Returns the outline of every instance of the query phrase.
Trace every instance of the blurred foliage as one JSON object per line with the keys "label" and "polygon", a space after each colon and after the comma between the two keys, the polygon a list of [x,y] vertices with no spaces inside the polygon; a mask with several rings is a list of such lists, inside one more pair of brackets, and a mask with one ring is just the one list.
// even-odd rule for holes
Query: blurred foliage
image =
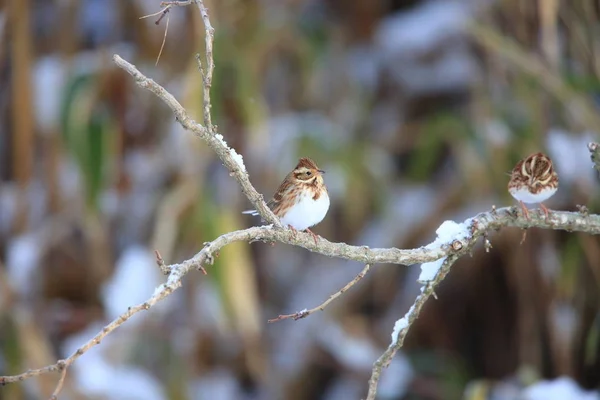
{"label": "blurred foliage", "polygon": [[[268,199],[299,156],[309,155],[327,170],[333,208],[315,231],[332,241],[385,243],[402,249],[428,243],[441,221],[474,215],[482,205],[506,206],[514,201],[506,191],[507,174],[524,155],[539,150],[566,157],[566,141],[586,142],[585,131],[597,136],[600,56],[600,8],[592,1],[498,0],[480,8],[465,0],[445,5],[436,1],[292,0],[273,2],[226,0],[207,2],[216,31],[214,49],[216,67],[211,92],[213,121],[227,142],[243,155],[253,183]],[[166,107],[105,61],[103,54],[119,53],[173,93],[199,122],[202,118],[202,79],[194,56],[204,50],[203,23],[193,6],[172,9],[165,48],[158,66],[153,66],[163,38],[165,23],[139,17],[158,10],[159,2],[51,2],[33,0],[14,10],[0,30],[7,47],[0,48],[0,138],[0,253],[9,280],[30,266],[33,290],[19,292],[18,303],[32,312],[48,346],[61,358],[65,340],[101,316],[92,300],[72,300],[73,285],[96,297],[127,250],[134,245],[163,252],[168,263],[187,259],[219,234],[259,222],[239,213],[249,205],[213,154],[198,140],[179,128]],[[382,266],[325,312],[298,323],[267,325],[266,319],[320,302],[341,286],[338,273],[350,276],[348,264],[287,246],[237,243],[226,248],[209,268],[209,276],[187,276],[182,290],[173,295],[169,311],[121,335],[139,335],[133,350],[111,352],[113,365],[135,364],[161,383],[170,399],[201,398],[192,388],[227,388],[236,398],[332,399],[339,384],[357,398],[363,394],[371,360],[361,363],[347,361],[362,348],[384,349],[394,320],[409,308],[415,290],[413,271]],[[498,383],[530,384],[537,377],[552,378],[566,371],[587,389],[600,387],[599,303],[600,249],[597,238],[531,230],[522,245],[520,231],[504,231],[492,238],[493,252],[476,251],[472,259],[461,260],[409,334],[405,347],[415,377],[394,399],[460,399],[469,383],[489,397]],[[45,97],[33,87],[31,104],[17,104],[16,90],[29,90],[15,79],[14,68],[26,68],[36,75],[42,60],[56,56],[66,78],[55,97]],[[551,208],[572,210],[576,204],[586,204],[592,213],[600,210],[597,175],[582,171],[580,176],[562,175],[560,192],[552,199]],[[0,325],[0,374],[34,366],[18,350],[26,340],[14,333],[21,312],[15,306]],[[60,103],[57,128],[41,124],[38,98]],[[456,6],[480,24],[469,35],[447,26],[459,25]],[[30,387],[10,386],[0,399],[32,398]],[[556,304],[565,305],[571,326],[556,326]],[[18,136],[13,126],[27,127],[28,109],[36,119],[30,136]],[[465,59],[476,66],[466,78],[453,75]],[[31,235],[36,243],[16,258],[15,247]],[[565,131],[557,145],[549,133],[554,127]],[[78,392],[75,379],[64,391],[77,398]],[[341,331],[337,340],[325,341],[322,334]],[[29,23],[31,37],[15,26]],[[29,157],[18,156],[16,149],[30,149]],[[401,44],[389,32],[403,32]],[[356,321],[369,321],[363,333]],[[143,276],[131,288],[147,284]]]}
{"label": "blurred foliage", "polygon": [[91,211],[98,211],[98,204],[99,196],[106,184],[110,166],[115,164],[111,144],[115,140],[114,118],[102,103],[98,102],[98,88],[100,84],[98,76],[91,74],[73,77],[66,85],[61,114],[63,139],[66,148],[77,163],[82,173],[82,180],[85,186],[85,196],[86,202]]}

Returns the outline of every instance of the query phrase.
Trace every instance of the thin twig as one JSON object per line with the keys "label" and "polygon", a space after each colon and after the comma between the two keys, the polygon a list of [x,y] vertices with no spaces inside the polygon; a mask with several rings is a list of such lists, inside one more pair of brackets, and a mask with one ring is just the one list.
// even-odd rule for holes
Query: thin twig
{"label": "thin twig", "polygon": [[[158,63],[160,59],[166,40],[168,31],[169,23],[169,17],[167,16],[166,24],[163,39],[159,52],[155,65],[158,65]],[[164,14],[156,21],[157,25],[165,14],[166,16],[166,13]]]}
{"label": "thin twig", "polygon": [[322,311],[334,300],[340,296],[350,288],[364,277],[370,268],[370,264],[366,264],[362,271],[352,280],[346,284],[343,288],[331,295],[328,299],[318,306],[309,310],[304,310],[291,314],[280,315],[276,318],[267,320],[271,323],[286,319],[292,319],[297,320],[308,317],[310,315],[318,311]]}
{"label": "thin twig", "polygon": [[59,392],[62,390],[68,367],[68,366],[64,360],[60,360],[57,364],[59,367],[59,369],[62,369],[60,378],[54,391],[49,400],[57,400]]}
{"label": "thin twig", "polygon": [[198,6],[205,29],[205,66],[203,66],[198,55],[197,58],[199,69],[202,75],[203,85],[203,121],[205,126],[209,133],[214,134],[215,132],[212,122],[211,115],[211,106],[210,91],[212,84],[212,80],[214,68],[213,48],[214,38],[214,30],[209,17],[208,10],[205,6],[203,0],[188,0],[186,1],[164,1],[160,3],[161,7],[184,6],[188,6],[194,4]]}
{"label": "thin twig", "polygon": [[0,376],[0,385],[10,383],[22,381],[29,378],[47,373],[60,371],[62,373],[77,359],[93,347],[99,344],[109,334],[120,326],[138,312],[150,309],[153,305],[167,297],[175,290],[181,286],[181,270],[173,269],[170,274],[166,284],[162,284],[148,300],[134,307],[130,307],[127,311],[111,322],[107,325],[91,339],[79,348],[69,357],[54,364],[38,369],[31,369],[21,374],[12,376]]}
{"label": "thin twig", "polygon": [[149,14],[138,18],[141,19],[145,19],[151,17],[156,16],[160,14],[160,16],[155,23],[156,24],[160,23],[160,21],[169,10],[171,6],[169,5],[159,11],[155,13]]}
{"label": "thin twig", "polygon": [[250,182],[247,172],[234,158],[233,154],[234,150],[228,147],[226,143],[216,135],[211,134],[203,125],[199,124],[190,117],[187,112],[175,98],[166,90],[160,85],[145,76],[132,64],[123,59],[118,55],[113,55],[114,62],[132,76],[138,86],[149,90],[161,99],[173,112],[178,121],[184,129],[192,131],[197,136],[204,140],[207,144],[217,155],[239,184],[244,194],[254,206],[261,216],[263,220],[277,227],[282,227],[280,220],[273,213],[266,204],[262,195],[256,191]]}
{"label": "thin twig", "polygon": [[188,6],[194,4],[195,4],[200,0],[185,0],[183,1],[162,1],[160,4],[161,7],[182,6],[183,8],[184,6]]}
{"label": "thin twig", "polygon": [[[155,21],[155,25],[159,25],[163,18],[168,14],[169,8],[165,8],[159,18]],[[166,19],[168,20],[168,18]],[[168,23],[168,21],[166,22]]]}
{"label": "thin twig", "polygon": [[211,24],[207,9],[202,0],[198,0],[196,4],[198,5],[202,18],[205,29],[205,65],[202,69],[203,87],[204,122],[205,127],[211,132],[215,131],[211,120],[211,102],[210,93],[214,68],[213,50],[214,36],[214,29]]}
{"label": "thin twig", "polygon": [[598,171],[600,171],[600,144],[599,144],[595,142],[590,142],[588,145],[588,150],[590,151],[591,155],[591,159],[594,165],[594,168]]}
{"label": "thin twig", "polygon": [[416,299],[414,303],[403,318],[406,322],[386,350],[373,365],[371,376],[368,385],[368,394],[366,400],[375,400],[379,381],[383,368],[388,367],[396,353],[402,346],[410,328],[419,315],[425,303],[431,296],[435,296],[435,287],[446,277],[455,261],[461,257],[457,253],[447,257],[434,279],[425,285],[421,294]]}
{"label": "thin twig", "polygon": [[[301,231],[292,237],[287,229],[279,229],[269,225],[254,227],[227,233],[206,244],[202,250],[192,258],[179,264],[168,265],[164,268],[169,271],[167,282],[158,287],[153,295],[146,301],[129,309],[102,329],[99,333],[78,349],[63,362],[68,366],[138,312],[149,309],[181,286],[181,279],[192,270],[208,264],[213,260],[213,255],[225,246],[238,241],[247,242],[259,240],[292,244],[323,255],[358,261],[367,264],[387,263],[402,265],[410,265],[434,261],[447,256],[444,265],[434,280],[428,284],[424,291],[417,299],[408,317],[409,325],[398,333],[398,338],[375,363],[371,380],[371,386],[375,387],[382,369],[386,366],[402,344],[410,325],[416,318],[426,300],[432,295],[434,288],[448,273],[453,262],[463,255],[470,254],[480,238],[486,237],[503,227],[526,228],[535,227],[549,229],[600,234],[600,215],[592,214],[585,216],[577,212],[551,211],[548,220],[540,213],[533,213],[528,220],[523,215],[514,213],[512,206],[478,214],[465,222],[473,224],[468,237],[456,238],[445,243],[404,250],[393,248],[372,249],[364,246],[353,246],[342,243],[332,243],[323,238],[316,243],[310,234]],[[58,363],[41,368],[30,370],[18,375],[0,377],[0,385],[22,381],[31,377],[55,371],[62,371]],[[455,246],[458,241],[461,245]]]}

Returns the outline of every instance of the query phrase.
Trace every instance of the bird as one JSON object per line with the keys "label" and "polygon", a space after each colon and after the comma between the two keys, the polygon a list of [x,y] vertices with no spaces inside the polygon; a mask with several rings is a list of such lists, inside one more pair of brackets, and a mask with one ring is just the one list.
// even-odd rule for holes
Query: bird
{"label": "bird", "polygon": [[508,190],[513,197],[520,202],[523,212],[527,219],[530,219],[527,208],[524,203],[532,204],[538,202],[547,219],[549,214],[548,210],[542,203],[556,193],[559,185],[559,180],[558,175],[554,169],[552,159],[543,153],[539,152],[530,155],[517,163],[511,173],[511,177],[508,184]]}
{"label": "bird", "polygon": [[[316,244],[318,236],[309,229],[321,222],[327,214],[330,204],[328,192],[323,177],[325,171],[321,170],[313,160],[307,157],[301,157],[294,168],[285,178],[272,198],[266,204],[280,220],[283,225],[289,227],[293,232],[304,231],[312,235]],[[256,210],[246,210],[243,214],[259,215]]]}

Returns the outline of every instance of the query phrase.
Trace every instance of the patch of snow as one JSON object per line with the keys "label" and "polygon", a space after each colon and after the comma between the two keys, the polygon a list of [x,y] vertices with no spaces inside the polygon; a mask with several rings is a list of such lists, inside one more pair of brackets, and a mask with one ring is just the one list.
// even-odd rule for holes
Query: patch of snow
{"label": "patch of snow", "polygon": [[[290,159],[294,159],[297,152],[298,139],[302,137],[314,138],[319,141],[319,146],[325,150],[333,150],[344,146],[348,141],[349,137],[346,133],[346,129],[340,124],[335,122],[326,115],[314,112],[305,112],[303,113],[290,113],[279,115],[269,119],[266,126],[257,126],[256,130],[266,130],[269,134],[268,158],[264,156],[264,144],[250,142],[249,146],[257,146],[252,149],[253,154],[260,154],[265,162],[272,160],[276,163],[272,167],[283,170],[290,168]],[[263,133],[253,132],[252,135],[258,135]]]}
{"label": "patch of snow", "polygon": [[218,399],[228,400],[239,399],[243,398],[238,381],[232,373],[224,368],[212,369],[207,373],[202,374],[202,377],[192,382],[188,388],[188,398],[191,400]]}
{"label": "patch of snow", "polygon": [[319,341],[340,363],[346,367],[355,370],[362,371],[371,370],[373,361],[379,356],[379,351],[368,338],[356,337],[349,334],[338,325],[334,323],[322,321],[322,327],[317,333]]}
{"label": "patch of snow", "polygon": [[[461,223],[456,223],[455,221],[449,220],[444,221],[436,231],[437,238],[431,243],[424,247],[431,250],[440,248],[443,245],[447,245],[456,240],[463,240],[470,236],[470,227],[472,219],[470,218]],[[422,264],[418,282],[427,282],[433,280],[441,267],[446,258],[444,257],[435,261]]]}
{"label": "patch of snow", "polygon": [[399,335],[402,330],[406,329],[409,325],[409,318],[412,314],[414,311],[415,307],[414,303],[409,310],[405,315],[405,316],[396,321],[393,331],[391,335],[392,339],[392,344],[395,344],[398,340]]}
{"label": "patch of snow", "polygon": [[500,147],[504,147],[508,145],[512,135],[509,128],[502,120],[496,119],[492,119],[487,121],[486,121],[482,129],[484,135],[489,141],[492,145]]}
{"label": "patch of snow", "polygon": [[461,223],[456,223],[455,221],[449,220],[444,221],[436,231],[437,237],[433,242],[424,247],[427,249],[436,249],[445,244],[449,244],[455,240],[462,240],[470,236],[470,227],[472,219],[470,218]]}
{"label": "patch of snow", "polygon": [[375,35],[376,44],[381,48],[384,54],[399,54],[404,55],[425,53],[441,42],[446,40],[453,35],[462,34],[463,29],[468,21],[470,9],[465,3],[456,1],[426,1],[408,11],[399,12],[384,19]]}
{"label": "patch of snow", "polygon": [[121,200],[118,191],[114,188],[108,188],[100,194],[100,207],[104,215],[108,217],[117,217]]}
{"label": "patch of snow", "polygon": [[548,151],[550,156],[555,164],[555,168],[561,180],[570,183],[581,182],[590,187],[594,186],[596,172],[593,168],[593,164],[590,159],[590,154],[587,145],[590,141],[595,141],[595,136],[588,132],[580,135],[573,134],[557,128],[553,128],[548,131],[547,140]]}
{"label": "patch of snow", "polygon": [[[375,103],[370,113],[370,127],[369,131],[371,136],[384,143],[392,143],[396,138],[397,133],[406,120],[406,106],[399,109],[397,101],[389,101],[383,102]],[[398,103],[402,100],[398,99]]]}
{"label": "patch of snow", "polygon": [[161,146],[164,150],[162,155],[170,166],[183,172],[184,174],[193,176],[199,172],[199,166],[207,163],[206,157],[199,157],[195,146],[195,142],[199,142],[196,137],[187,133],[175,119],[169,122],[168,129]]}
{"label": "patch of snow", "polygon": [[166,169],[166,161],[162,153],[144,150],[135,150],[127,153],[124,162],[124,166],[128,175],[132,179],[132,184],[140,188],[152,190],[160,186],[164,179]]}
{"label": "patch of snow", "polygon": [[391,72],[396,79],[408,93],[415,95],[458,90],[469,87],[478,75],[479,69],[476,62],[466,49],[451,51],[448,50],[440,54],[440,57],[431,63],[417,62],[406,63],[402,68],[395,68]]}
{"label": "patch of snow", "polygon": [[339,377],[333,380],[333,382],[329,383],[325,391],[320,398],[324,400],[356,399],[360,399],[365,387],[361,382],[351,375],[339,374]]}
{"label": "patch of snow", "polygon": [[167,282],[168,285],[172,285],[181,280],[181,274],[179,273],[170,273],[168,277]]}
{"label": "patch of snow", "polygon": [[[394,200],[386,202],[385,206],[386,208],[381,217],[369,223],[356,242],[369,246],[376,247],[391,247],[402,241],[405,235],[411,231],[412,227],[421,222],[429,215],[439,198],[431,188],[425,185],[419,185],[409,186],[405,185],[402,189],[391,189],[387,197]],[[402,224],[398,224],[397,221],[402,221]]]}
{"label": "patch of snow", "polygon": [[127,248],[117,261],[115,271],[111,279],[103,286],[102,293],[108,319],[114,319],[127,310],[128,307],[134,306],[147,300],[155,288],[159,283],[157,277],[157,269],[153,253],[144,247],[135,245]]}
{"label": "patch of snow", "polygon": [[246,170],[242,155],[237,153],[234,148],[229,148],[222,135],[220,134],[216,134],[215,136],[217,140],[219,140],[224,147],[229,151],[230,155],[232,158],[236,163],[241,171],[246,171]]}
{"label": "patch of snow", "polygon": [[[87,0],[78,8],[79,14],[77,18],[79,33],[84,39],[91,42],[96,48],[101,44],[107,44],[115,38],[120,36],[119,32],[121,24],[116,23],[120,18],[119,7],[106,7],[105,0]],[[109,29],[106,27],[112,27]]]}
{"label": "patch of snow", "polygon": [[400,352],[398,352],[388,367],[383,373],[381,377],[377,392],[381,398],[388,399],[397,398],[395,399],[403,398],[406,394],[409,388],[409,385],[413,379],[415,374],[408,358]]}
{"label": "patch of snow", "polygon": [[387,150],[379,146],[373,146],[373,147],[364,149],[366,156],[366,163],[365,167],[369,172],[371,174],[378,179],[390,179],[390,176],[395,175],[395,167],[393,158]]}
{"label": "patch of snow", "polygon": [[553,282],[558,276],[562,268],[562,264],[558,252],[558,248],[550,243],[546,242],[542,244],[539,252],[537,252],[536,258],[537,258],[539,267],[543,277],[549,282]]}
{"label": "patch of snow", "polygon": [[567,345],[573,342],[580,317],[574,307],[564,302],[556,301],[552,303],[550,311],[550,322],[556,335],[556,339],[562,342],[561,345]]}
{"label": "patch of snow", "polygon": [[60,161],[59,168],[59,185],[62,197],[66,199],[80,199],[82,184],[81,173],[77,165],[71,157],[65,157]]}
{"label": "patch of snow", "polygon": [[[115,342],[116,337],[110,335],[104,338],[101,346],[95,346],[89,350],[71,366],[74,372],[75,384],[85,397],[99,397],[109,400],[161,400],[166,399],[161,384],[152,376],[141,368],[115,365],[108,361],[105,355]],[[103,329],[104,325],[99,322],[91,324],[84,330],[67,338],[63,343],[62,352],[65,357],[72,355],[81,346],[92,338]]]}
{"label": "patch of snow", "polygon": [[349,70],[348,72],[354,80],[360,83],[367,92],[364,94],[372,93],[376,88],[378,80],[379,74],[378,60],[379,54],[373,46],[360,45],[349,49],[347,56],[347,62],[346,64]]}
{"label": "patch of snow", "polygon": [[161,292],[165,290],[166,285],[165,284],[161,284],[157,286],[152,294],[152,297],[156,296]]}
{"label": "patch of snow", "polygon": [[66,80],[66,67],[60,57],[56,56],[41,57],[35,65],[32,75],[34,81],[33,86],[33,104],[37,122],[41,133],[46,134],[54,133],[59,124],[60,112],[62,101],[63,90]]}
{"label": "patch of snow", "polygon": [[542,381],[532,385],[525,389],[524,394],[524,400],[530,400],[599,400],[599,393],[594,391],[585,391],[576,384],[572,378],[563,376],[551,381]]}
{"label": "patch of snow", "polygon": [[33,274],[39,263],[41,256],[41,244],[38,236],[30,233],[13,238],[8,242],[7,247],[6,267],[9,281],[14,290],[22,295],[26,295],[31,293],[31,287]]}
{"label": "patch of snow", "polygon": [[[464,28],[471,15],[473,7],[464,2],[454,1],[425,1],[407,11],[399,12],[384,19],[375,34],[375,45],[382,56],[381,67],[388,70],[405,92],[414,95],[425,94],[434,92],[467,89],[478,75],[479,67],[471,51],[465,41],[460,39],[464,36]],[[433,59],[429,56],[434,50],[436,55]]]}
{"label": "patch of snow", "polygon": [[442,266],[444,261],[445,261],[446,257],[441,258],[441,259],[431,262],[421,264],[421,272],[418,279],[418,282],[425,283],[433,280]]}
{"label": "patch of snow", "polygon": [[221,296],[218,287],[204,279],[199,285],[195,293],[193,310],[196,312],[190,318],[190,324],[200,329],[217,328],[223,321],[227,320],[226,313],[223,302],[220,300]]}
{"label": "patch of snow", "polygon": [[392,222],[397,225],[397,221],[402,221],[402,225],[409,227],[409,228],[421,222],[430,214],[436,203],[436,196],[430,185],[415,185],[409,186],[405,185],[400,191],[394,191],[389,196],[395,200],[390,205],[392,207]]}

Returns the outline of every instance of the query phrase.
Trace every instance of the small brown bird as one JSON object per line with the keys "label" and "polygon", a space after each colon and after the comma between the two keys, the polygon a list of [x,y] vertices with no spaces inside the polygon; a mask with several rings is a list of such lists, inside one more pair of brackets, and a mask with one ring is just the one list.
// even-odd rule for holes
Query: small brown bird
{"label": "small brown bird", "polygon": [[529,220],[529,214],[527,208],[524,203],[532,204],[538,203],[548,219],[548,209],[541,203],[554,195],[558,188],[559,182],[558,175],[554,170],[552,160],[546,155],[542,153],[535,153],[518,162],[512,171],[510,180],[508,184],[508,189],[511,195],[520,202],[524,214]]}
{"label": "small brown bird", "polygon": [[[306,231],[312,235],[316,243],[317,237],[309,228],[321,222],[327,213],[330,203],[328,193],[322,175],[326,172],[319,169],[314,161],[306,157],[300,159],[293,171],[288,174],[273,197],[267,204],[274,213],[281,221],[284,226],[288,226],[293,230]],[[242,212],[245,214],[258,215],[255,209]]]}

